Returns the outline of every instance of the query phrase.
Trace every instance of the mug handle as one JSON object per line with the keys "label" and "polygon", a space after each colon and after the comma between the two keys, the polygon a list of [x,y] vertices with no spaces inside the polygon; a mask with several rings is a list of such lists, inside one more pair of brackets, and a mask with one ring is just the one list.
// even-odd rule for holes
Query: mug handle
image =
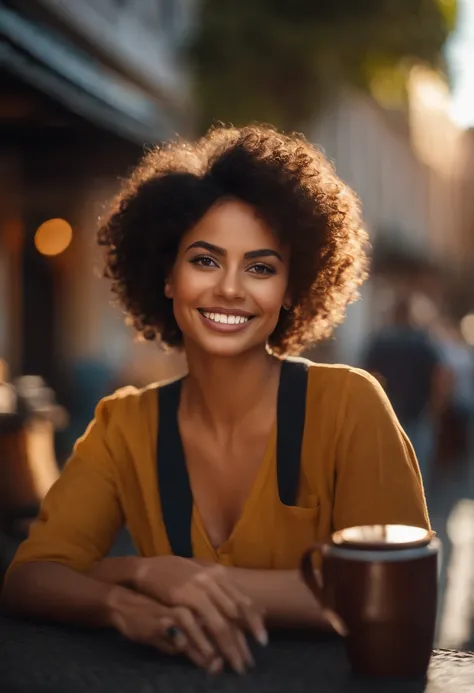
{"label": "mug handle", "polygon": [[343,637],[348,636],[348,628],[342,619],[332,608],[329,604],[324,594],[324,586],[319,585],[315,572],[312,559],[315,552],[319,553],[322,565],[324,558],[324,544],[314,544],[303,553],[300,563],[300,573],[303,580],[318,602],[322,610],[322,615],[330,624],[337,633]]}

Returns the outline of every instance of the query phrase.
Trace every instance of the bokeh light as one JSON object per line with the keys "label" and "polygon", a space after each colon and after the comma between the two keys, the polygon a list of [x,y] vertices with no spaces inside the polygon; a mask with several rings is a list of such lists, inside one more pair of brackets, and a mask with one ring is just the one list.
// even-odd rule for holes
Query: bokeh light
{"label": "bokeh light", "polygon": [[55,256],[60,254],[66,250],[72,241],[73,231],[71,226],[66,220],[59,218],[52,218],[41,224],[36,231],[34,239],[35,246],[40,254],[48,256]]}
{"label": "bokeh light", "polygon": [[474,345],[474,313],[470,313],[465,316],[461,321],[460,326],[461,332],[464,339],[469,345]]}

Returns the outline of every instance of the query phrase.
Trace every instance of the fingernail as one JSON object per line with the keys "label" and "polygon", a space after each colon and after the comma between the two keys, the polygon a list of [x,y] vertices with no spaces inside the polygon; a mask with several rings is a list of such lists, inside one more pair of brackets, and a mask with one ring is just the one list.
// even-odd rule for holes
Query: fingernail
{"label": "fingernail", "polygon": [[266,630],[262,630],[257,633],[257,640],[259,644],[265,647],[268,645],[268,634]]}
{"label": "fingernail", "polygon": [[216,674],[222,669],[223,663],[222,659],[217,658],[212,661],[208,668],[209,673],[214,674]]}
{"label": "fingernail", "polygon": [[243,663],[240,663],[234,667],[235,671],[240,675],[243,675],[247,672]]}

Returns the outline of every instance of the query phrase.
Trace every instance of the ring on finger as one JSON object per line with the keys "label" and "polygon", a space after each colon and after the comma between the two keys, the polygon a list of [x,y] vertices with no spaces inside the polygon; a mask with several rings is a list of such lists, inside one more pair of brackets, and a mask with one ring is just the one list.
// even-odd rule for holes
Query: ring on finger
{"label": "ring on finger", "polygon": [[165,638],[174,644],[179,637],[183,635],[183,633],[181,629],[174,625],[170,625],[165,631]]}

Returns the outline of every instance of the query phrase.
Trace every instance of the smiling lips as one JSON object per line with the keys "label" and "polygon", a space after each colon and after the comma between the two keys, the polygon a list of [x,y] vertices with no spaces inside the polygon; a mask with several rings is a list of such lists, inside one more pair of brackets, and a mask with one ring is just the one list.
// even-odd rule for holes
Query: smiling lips
{"label": "smiling lips", "polygon": [[215,309],[209,310],[199,309],[199,312],[208,327],[217,331],[224,332],[234,332],[243,329],[250,321],[255,316],[241,311],[229,312],[221,312]]}

